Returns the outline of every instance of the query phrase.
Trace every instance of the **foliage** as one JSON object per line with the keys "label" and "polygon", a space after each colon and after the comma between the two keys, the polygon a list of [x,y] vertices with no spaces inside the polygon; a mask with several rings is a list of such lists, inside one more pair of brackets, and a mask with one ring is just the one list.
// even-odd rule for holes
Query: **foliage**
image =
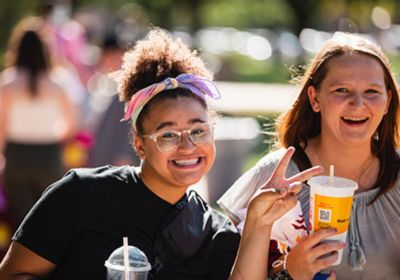
{"label": "foliage", "polygon": [[[385,8],[391,15],[394,21],[400,21],[400,13],[396,13],[400,8],[400,2],[396,0],[376,0],[372,1],[358,0],[253,0],[138,0],[71,0],[74,11],[88,10],[94,7],[102,7],[112,15],[127,13],[135,14],[135,18],[142,17],[137,22],[146,27],[150,24],[164,28],[186,30],[193,34],[202,27],[223,26],[234,27],[241,30],[246,30],[258,28],[267,28],[275,30],[290,30],[297,34],[304,28],[312,28],[329,31],[339,30],[378,33],[377,29],[371,22],[371,12],[373,7],[378,6]],[[224,65],[235,80],[252,81],[285,82],[290,78],[290,74],[285,64],[297,64],[296,60],[288,63],[276,58],[265,61],[257,61],[238,54],[230,54],[223,58]],[[29,1],[17,0],[0,0],[0,55],[0,69],[2,64],[2,55],[12,29],[21,18],[30,14],[38,14],[38,6],[45,0],[33,0]],[[339,21],[350,17],[355,26],[351,26],[351,22],[341,26]],[[395,70],[400,69],[397,57],[392,58]]]}
{"label": "foliage", "polygon": [[286,3],[286,1],[274,0],[264,1],[266,0],[255,0],[251,1],[251,5],[248,0],[232,0],[228,1],[218,1],[214,2],[208,1],[202,7],[200,11],[202,21],[205,26],[227,26],[239,28],[251,28],[285,26],[289,26],[294,22],[293,18],[294,16],[292,10]]}
{"label": "foliage", "polygon": [[[283,83],[287,83],[290,79],[290,74],[289,67],[282,62],[279,58],[272,58],[266,61],[260,61],[254,60],[247,56],[237,55],[232,55],[229,60],[231,64],[232,80],[235,80],[247,82],[260,82]],[[247,67],[243,67],[244,64]]]}
{"label": "foliage", "polygon": [[[0,32],[0,54],[2,54],[4,50],[7,43],[9,37],[13,28],[19,20],[25,16],[34,14],[37,10],[39,6],[40,0],[33,0],[29,1],[19,0],[15,0],[11,1],[7,0],[0,0],[0,27],[1,25]],[[1,62],[3,58],[1,58],[0,61]]]}

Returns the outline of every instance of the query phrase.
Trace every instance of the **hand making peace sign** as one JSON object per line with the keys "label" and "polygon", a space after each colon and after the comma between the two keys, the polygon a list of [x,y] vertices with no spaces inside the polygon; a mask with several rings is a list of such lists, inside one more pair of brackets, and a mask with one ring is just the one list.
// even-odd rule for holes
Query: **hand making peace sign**
{"label": "hand making peace sign", "polygon": [[322,168],[320,166],[316,166],[303,171],[289,178],[284,177],[291,158],[293,155],[295,150],[293,147],[289,147],[279,162],[271,176],[264,186],[258,190],[250,201],[247,214],[249,220],[255,220],[260,226],[263,225],[268,227],[272,226],[273,222],[279,218],[296,205],[296,195],[301,189],[301,183],[322,172]]}

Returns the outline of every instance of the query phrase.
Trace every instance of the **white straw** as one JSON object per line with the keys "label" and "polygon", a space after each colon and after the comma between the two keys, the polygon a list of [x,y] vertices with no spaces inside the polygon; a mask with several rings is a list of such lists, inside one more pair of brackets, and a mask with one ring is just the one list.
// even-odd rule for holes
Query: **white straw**
{"label": "white straw", "polygon": [[334,165],[330,165],[329,180],[329,185],[333,185],[334,177]]}
{"label": "white straw", "polygon": [[124,260],[125,276],[125,280],[129,280],[129,260],[128,243],[128,237],[123,237],[123,242]]}

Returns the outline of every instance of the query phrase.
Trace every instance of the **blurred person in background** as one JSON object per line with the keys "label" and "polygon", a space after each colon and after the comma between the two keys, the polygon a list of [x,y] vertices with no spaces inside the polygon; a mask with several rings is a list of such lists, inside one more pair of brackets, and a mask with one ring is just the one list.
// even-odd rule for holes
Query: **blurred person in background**
{"label": "blurred person in background", "polygon": [[76,109],[76,115],[78,120],[76,134],[68,142],[64,143],[62,156],[64,165],[67,169],[75,167],[87,166],[88,162],[88,149],[91,145],[92,141],[92,136],[85,125],[89,108],[87,84],[88,78],[93,74],[95,69],[93,57],[97,57],[97,53],[96,48],[91,48],[88,41],[86,28],[76,20],[72,18],[71,11],[71,3],[64,1],[45,0],[40,2],[38,11],[43,22],[43,26],[40,31],[46,39],[51,57],[52,65],[51,77],[65,90]]}
{"label": "blurred person in background", "polygon": [[[68,14],[69,8],[67,4],[56,4],[57,1],[47,0],[43,0],[39,6],[39,13],[42,20],[42,25],[40,32],[47,44],[52,63],[52,67],[51,76],[63,87],[73,103],[78,109],[79,119],[83,119],[86,112],[86,103],[87,99],[86,80],[81,79],[78,66],[83,64],[81,60],[87,53],[87,49],[86,30],[78,23],[70,19]],[[70,22],[74,22],[69,25],[66,24]],[[90,73],[94,72],[91,69]],[[64,25],[68,27],[63,28]]]}
{"label": "blurred person in background", "polygon": [[46,186],[62,175],[64,171],[61,156],[62,143],[74,135],[76,124],[74,107],[62,87],[50,78],[51,68],[50,57],[47,46],[41,36],[42,21],[38,18],[30,17],[22,20],[15,28],[9,41],[8,48],[5,55],[6,68],[2,75],[4,75],[3,83],[0,88],[0,150],[4,153],[5,159],[4,180],[13,218],[17,227],[29,210],[39,198]]}
{"label": "blurred person in background", "polygon": [[88,165],[94,167],[109,164],[118,166],[127,164],[130,165],[135,165],[139,164],[139,158],[134,151],[131,139],[130,127],[128,123],[121,121],[124,103],[120,101],[117,92],[117,83],[107,74],[120,68],[122,60],[123,50],[119,45],[117,36],[114,32],[110,32],[110,34],[105,36],[104,42],[102,46],[102,52],[99,63],[98,72],[89,83],[91,88],[90,95],[90,115],[88,118],[87,128],[92,130],[93,136],[93,143],[89,149],[88,158]]}
{"label": "blurred person in background", "polygon": [[[387,58],[378,45],[359,36],[338,31],[325,45],[312,60],[301,80],[300,94],[290,110],[282,115],[277,124],[277,136],[281,147],[295,146],[296,151],[287,171],[288,176],[313,165],[320,165],[325,169],[323,175],[329,175],[330,165],[334,165],[336,176],[350,179],[358,182],[358,189],[354,197],[352,212],[342,261],[339,265],[329,268],[336,271],[336,279],[400,279],[400,188],[399,173],[400,169],[399,146],[399,92]],[[298,241],[284,258],[277,270],[286,269],[286,279],[312,279],[318,272],[331,266],[337,259],[338,242],[322,243],[322,236],[317,232]],[[218,202],[236,222],[240,222],[240,210],[247,207],[249,200],[273,171],[283,151],[279,150],[267,155],[254,167],[242,176],[222,197]],[[298,196],[307,228],[309,223],[310,188],[305,184]]]}

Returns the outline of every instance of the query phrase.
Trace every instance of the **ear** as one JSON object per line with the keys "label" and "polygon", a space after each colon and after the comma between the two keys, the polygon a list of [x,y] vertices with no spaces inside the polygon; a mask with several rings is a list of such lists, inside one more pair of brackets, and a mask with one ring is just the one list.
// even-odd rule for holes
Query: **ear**
{"label": "ear", "polygon": [[389,112],[388,111],[391,101],[392,95],[392,91],[390,90],[388,90],[387,93],[388,97],[384,113],[385,115]]}
{"label": "ear", "polygon": [[138,136],[135,135],[133,141],[135,150],[140,157],[142,161],[145,157],[145,151],[144,146],[143,139]]}
{"label": "ear", "polygon": [[311,106],[314,112],[320,112],[320,104],[316,88],[314,86],[310,85],[307,89],[307,93],[309,100]]}

